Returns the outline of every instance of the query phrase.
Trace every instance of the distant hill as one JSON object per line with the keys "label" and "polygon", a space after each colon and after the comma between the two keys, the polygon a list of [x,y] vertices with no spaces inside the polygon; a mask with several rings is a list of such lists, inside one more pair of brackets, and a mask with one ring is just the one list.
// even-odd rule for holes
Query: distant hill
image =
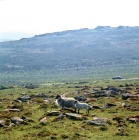
{"label": "distant hill", "polygon": [[86,28],[78,30],[66,30],[68,31],[50,33],[46,34],[36,35],[30,38],[23,38],[19,40],[15,41],[3,42],[0,43],[0,72],[19,72],[30,71],[28,72],[37,71],[41,71],[51,73],[59,72],[61,71],[66,73],[72,71],[76,70],[77,71],[81,71],[87,69],[94,69],[98,67],[109,66],[119,66],[123,67],[125,65],[139,65],[139,26],[134,27],[122,26],[117,27],[103,26],[99,26],[91,30]]}

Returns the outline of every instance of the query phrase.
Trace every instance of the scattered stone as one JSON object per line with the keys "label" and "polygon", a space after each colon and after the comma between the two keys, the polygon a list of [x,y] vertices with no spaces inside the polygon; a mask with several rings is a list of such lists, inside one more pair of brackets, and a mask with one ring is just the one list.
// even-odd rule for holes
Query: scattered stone
{"label": "scattered stone", "polygon": [[124,100],[128,99],[131,95],[130,93],[125,93],[123,94],[122,95],[122,99]]}
{"label": "scattered stone", "polygon": [[139,121],[139,119],[137,118],[128,118],[127,120],[132,123],[137,123],[135,122]]}
{"label": "scattered stone", "polygon": [[90,125],[105,126],[109,124],[108,123],[107,119],[103,118],[93,117],[93,120],[91,120],[87,121],[87,124]]}
{"label": "scattered stone", "polygon": [[76,91],[71,94],[75,95],[73,94],[78,94],[78,91]]}
{"label": "scattered stone", "polygon": [[96,102],[98,100],[95,98],[87,98],[87,101],[86,99],[85,103],[89,103]]}
{"label": "scattered stone", "polygon": [[62,115],[61,113],[58,117],[59,120],[62,120],[64,117],[63,113]]}
{"label": "scattered stone", "polygon": [[115,91],[113,90],[109,90],[107,91],[106,92],[107,96],[114,97],[119,94]]}
{"label": "scattered stone", "polygon": [[45,117],[41,119],[40,122],[41,125],[46,125],[47,120],[46,117]]}
{"label": "scattered stone", "polygon": [[19,112],[21,110],[19,109],[6,109],[5,111],[15,112]]}
{"label": "scattered stone", "polygon": [[59,111],[47,111],[47,115],[50,116],[56,116],[60,115],[61,112]]}
{"label": "scattered stone", "polygon": [[78,114],[74,113],[65,113],[66,117],[70,118],[71,119],[82,119],[82,116]]}
{"label": "scattered stone", "polygon": [[93,88],[94,91],[99,91],[101,89],[97,88]]}
{"label": "scattered stone", "polygon": [[118,127],[118,130],[117,135],[122,136],[126,136],[129,135],[124,132],[124,128],[122,127]]}
{"label": "scattered stone", "polygon": [[42,100],[46,103],[51,103],[51,100],[49,98],[45,98]]}
{"label": "scattered stone", "polygon": [[117,120],[115,121],[119,122],[123,121],[123,118],[120,116],[116,116],[111,119],[113,120]]}
{"label": "scattered stone", "polygon": [[135,115],[137,116],[131,116],[126,119],[128,121],[131,123],[134,123],[139,122],[139,115]]}
{"label": "scattered stone", "polygon": [[20,97],[16,100],[21,100],[22,102],[26,102],[31,99],[29,95],[24,95]]}
{"label": "scattered stone", "polygon": [[0,120],[0,127],[4,127],[5,125],[5,120]]}
{"label": "scattered stone", "polygon": [[122,120],[118,122],[118,127],[128,126],[122,121]]}
{"label": "scattered stone", "polygon": [[23,101],[19,100],[12,100],[15,102],[21,103]]}
{"label": "scattered stone", "polygon": [[120,89],[112,86],[108,87],[109,90],[115,91],[117,92],[121,90]]}
{"label": "scattered stone", "polygon": [[26,120],[27,120],[27,117],[23,116],[22,115],[21,119]]}
{"label": "scattered stone", "polygon": [[108,87],[101,87],[101,90],[108,90],[110,88]]}
{"label": "scattered stone", "polygon": [[26,93],[21,93],[22,96],[27,95]]}
{"label": "scattered stone", "polygon": [[92,108],[97,109],[102,109],[102,107],[98,106],[92,106]]}
{"label": "scattered stone", "polygon": [[23,119],[22,119],[18,117],[11,117],[10,119],[12,123],[16,124],[20,124],[23,123]]}
{"label": "scattered stone", "polygon": [[89,90],[90,87],[89,86],[85,86],[80,90],[84,91]]}
{"label": "scattered stone", "polygon": [[131,109],[130,107],[131,111],[138,111],[139,109],[138,107],[131,107]]}
{"label": "scattered stone", "polygon": [[117,106],[115,104],[111,103],[107,103],[106,106],[105,104],[103,108],[110,108],[108,107]]}
{"label": "scattered stone", "polygon": [[128,103],[122,103],[122,107],[130,107],[130,104]]}
{"label": "scattered stone", "polygon": [[96,117],[96,115],[94,114],[92,114],[92,117]]}
{"label": "scattered stone", "polygon": [[36,95],[36,97],[41,98],[46,98],[48,97],[44,94],[46,93],[40,93]]}
{"label": "scattered stone", "polygon": [[79,101],[86,101],[87,99],[85,97],[81,96],[76,96],[75,99]]}
{"label": "scattered stone", "polygon": [[137,89],[134,91],[139,92],[139,88],[135,88]]}
{"label": "scattered stone", "polygon": [[133,97],[133,101],[135,99],[136,101],[139,97],[139,95],[137,94],[125,93],[123,94],[122,95],[122,99],[124,100],[128,100],[126,99],[131,98],[132,99]]}
{"label": "scattered stone", "polygon": [[96,98],[103,97],[108,97],[108,94],[103,92],[98,92],[100,93],[94,93],[96,94],[92,97]]}
{"label": "scattered stone", "polygon": [[15,123],[10,123],[9,127],[14,127],[15,125]]}

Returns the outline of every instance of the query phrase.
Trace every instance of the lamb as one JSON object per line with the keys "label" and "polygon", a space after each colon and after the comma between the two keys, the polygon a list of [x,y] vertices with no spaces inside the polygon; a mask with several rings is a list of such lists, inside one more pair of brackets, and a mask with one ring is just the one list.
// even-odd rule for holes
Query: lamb
{"label": "lamb", "polygon": [[78,109],[78,114],[81,108],[82,109],[86,109],[86,113],[89,113],[89,110],[93,108],[92,107],[86,103],[82,103],[76,100],[74,103],[76,108]]}
{"label": "lamb", "polygon": [[76,108],[74,103],[75,101],[75,99],[74,98],[70,98],[62,97],[61,95],[57,95],[56,98],[56,104],[61,107],[62,107],[63,110],[64,108],[65,107],[70,108],[74,108],[76,113]]}

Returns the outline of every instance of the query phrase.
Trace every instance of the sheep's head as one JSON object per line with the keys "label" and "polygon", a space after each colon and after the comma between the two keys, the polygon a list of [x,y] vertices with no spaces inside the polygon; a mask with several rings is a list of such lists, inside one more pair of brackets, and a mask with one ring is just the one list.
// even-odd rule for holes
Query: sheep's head
{"label": "sheep's head", "polygon": [[57,93],[56,99],[59,99],[57,98],[62,97],[58,94]]}
{"label": "sheep's head", "polygon": [[91,106],[89,106],[89,110],[90,110],[94,107]]}
{"label": "sheep's head", "polygon": [[77,100],[75,100],[74,103],[75,105],[77,102]]}

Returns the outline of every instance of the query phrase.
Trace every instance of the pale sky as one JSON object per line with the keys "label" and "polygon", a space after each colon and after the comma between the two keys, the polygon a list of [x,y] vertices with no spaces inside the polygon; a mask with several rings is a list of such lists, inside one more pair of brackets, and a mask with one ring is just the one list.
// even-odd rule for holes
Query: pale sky
{"label": "pale sky", "polygon": [[139,0],[0,0],[0,32],[17,32],[35,34],[40,34],[53,32],[60,31],[77,29],[84,28],[88,28],[92,29],[99,25],[104,26],[110,26],[115,27],[120,25],[127,26],[139,26]]}

